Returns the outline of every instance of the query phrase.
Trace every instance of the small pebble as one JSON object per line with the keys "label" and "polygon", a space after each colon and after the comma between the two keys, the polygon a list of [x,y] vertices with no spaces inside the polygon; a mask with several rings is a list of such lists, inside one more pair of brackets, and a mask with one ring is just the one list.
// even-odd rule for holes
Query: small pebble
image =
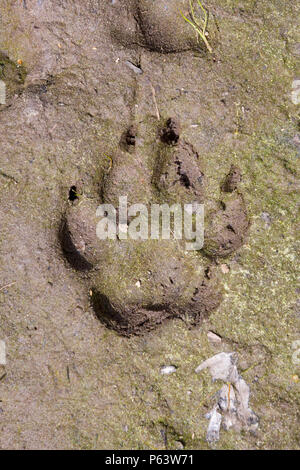
{"label": "small pebble", "polygon": [[299,376],[295,374],[295,375],[292,376],[292,380],[296,383],[299,383]]}

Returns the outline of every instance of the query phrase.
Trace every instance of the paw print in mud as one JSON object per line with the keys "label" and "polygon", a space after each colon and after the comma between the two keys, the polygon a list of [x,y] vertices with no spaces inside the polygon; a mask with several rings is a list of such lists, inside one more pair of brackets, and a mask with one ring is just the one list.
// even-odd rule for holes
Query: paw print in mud
{"label": "paw print in mud", "polygon": [[141,46],[146,49],[162,53],[173,53],[191,50],[203,50],[212,52],[212,48],[209,44],[208,40],[214,39],[217,34],[217,30],[216,25],[210,25],[209,32],[207,29],[209,16],[209,12],[199,0],[119,0],[115,4],[115,8],[112,9],[113,15],[111,22],[111,31],[113,38],[122,43],[125,47],[129,47]]}
{"label": "paw print in mud", "polygon": [[[158,131],[154,142],[140,137],[138,126],[133,123],[120,138],[120,149],[109,159],[107,169],[95,177],[94,184],[86,186],[84,179],[73,186],[70,190],[68,205],[62,225],[61,240],[65,256],[86,282],[87,292],[92,291],[91,297],[95,311],[101,321],[123,334],[141,333],[153,328],[168,318],[189,316],[192,324],[200,324],[222,301],[222,282],[217,266],[218,260],[231,254],[243,244],[249,227],[249,222],[243,197],[238,188],[241,176],[238,168],[232,166],[229,173],[219,185],[220,199],[216,200],[208,193],[205,172],[205,161],[195,148],[180,136],[180,123],[171,118]],[[128,239],[100,240],[95,231],[100,218],[96,214],[99,204],[110,204],[117,209],[120,196],[127,196],[128,206],[136,203],[143,204],[150,208],[151,204],[197,203],[204,204],[205,216],[205,239],[203,249],[196,251],[186,251],[185,240],[174,240],[153,239],[139,240]]]}

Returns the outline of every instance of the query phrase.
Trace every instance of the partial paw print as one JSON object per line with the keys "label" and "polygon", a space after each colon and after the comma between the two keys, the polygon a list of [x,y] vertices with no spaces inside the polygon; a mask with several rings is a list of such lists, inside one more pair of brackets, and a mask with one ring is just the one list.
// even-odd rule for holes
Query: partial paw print
{"label": "partial paw print", "polygon": [[[207,40],[216,37],[217,31],[215,21],[208,24],[209,12],[205,9],[200,1],[180,0],[117,0],[112,8],[113,18],[111,22],[111,30],[112,36],[127,47],[131,47],[140,46],[149,50],[161,53],[168,53],[181,52],[191,50],[200,50],[212,52],[212,49]],[[209,25],[209,31],[206,29]]]}
{"label": "partial paw print", "polygon": [[[120,137],[119,150],[107,159],[107,168],[99,172],[93,183],[82,180],[76,183],[70,188],[68,206],[62,223],[61,242],[67,260],[80,275],[86,284],[87,292],[91,292],[91,300],[98,318],[110,327],[125,335],[142,333],[155,327],[168,318],[188,318],[191,324],[200,324],[222,301],[222,276],[217,266],[218,260],[235,252],[243,243],[248,232],[249,224],[245,202],[238,189],[241,176],[238,168],[232,167],[219,189],[221,197],[216,202],[206,191],[205,161],[193,146],[181,137],[181,127],[177,119],[171,118],[157,130],[155,141],[139,135],[139,126],[133,123]],[[118,209],[120,196],[127,197],[128,205],[143,204],[150,208],[152,204],[202,204],[209,209],[205,216],[205,242],[201,251],[186,251],[185,241],[172,238],[168,240],[158,239],[123,239],[118,235],[113,239],[100,240],[95,231],[100,218],[96,214],[99,204],[109,204]]]}

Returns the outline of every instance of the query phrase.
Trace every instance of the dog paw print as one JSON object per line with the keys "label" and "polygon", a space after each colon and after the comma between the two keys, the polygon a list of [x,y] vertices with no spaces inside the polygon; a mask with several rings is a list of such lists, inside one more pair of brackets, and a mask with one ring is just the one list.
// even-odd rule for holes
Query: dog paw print
{"label": "dog paw print", "polygon": [[[239,169],[232,166],[229,173],[220,185],[220,200],[214,202],[206,190],[205,162],[194,147],[182,138],[180,125],[176,119],[170,118],[163,127],[159,129],[149,152],[149,142],[139,136],[138,125],[131,124],[120,138],[120,147],[113,156],[107,156],[107,166],[95,179],[94,184],[86,186],[84,178],[69,189],[69,199],[61,230],[61,242],[67,260],[84,280],[87,292],[91,293],[91,300],[95,311],[100,320],[123,335],[142,333],[155,327],[170,317],[189,318],[192,324],[200,324],[222,301],[222,276],[217,266],[218,260],[235,252],[244,242],[249,226],[247,211],[243,197],[238,188],[241,177]],[[100,204],[118,208],[120,198],[127,196],[127,205],[144,204],[150,211],[153,204],[204,204],[205,216],[205,236],[203,249],[187,251],[185,240],[170,238],[124,239],[119,231],[114,239],[99,240],[96,232],[99,216],[97,209]],[[117,223],[120,215],[117,209],[116,214]],[[129,215],[126,225],[132,220]]]}

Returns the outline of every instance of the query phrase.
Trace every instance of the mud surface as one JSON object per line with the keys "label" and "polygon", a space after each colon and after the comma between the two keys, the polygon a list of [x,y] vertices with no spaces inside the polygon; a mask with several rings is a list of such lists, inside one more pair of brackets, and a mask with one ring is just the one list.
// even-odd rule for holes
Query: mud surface
{"label": "mud surface", "polygon": [[[82,195],[76,194],[76,186],[72,186],[70,192],[71,206],[63,217],[62,238],[62,247],[71,265],[79,270],[89,270],[87,289],[92,286],[93,292],[93,304],[98,318],[123,334],[142,333],[151,329],[168,318],[190,316],[193,323],[198,325],[221,301],[221,287],[216,276],[209,276],[218,258],[232,253],[241,246],[250,227],[245,204],[241,195],[227,202],[220,201],[221,211],[211,213],[207,222],[208,236],[205,241],[203,252],[210,255],[212,259],[209,263],[199,251],[187,253],[185,241],[172,239],[168,241],[158,240],[124,241],[119,237],[112,241],[101,241],[96,235],[97,218],[96,220],[97,203],[105,204],[110,203],[117,207],[119,197],[129,197],[131,202],[158,203],[206,203],[204,176],[204,164],[193,146],[180,138],[180,122],[170,117],[161,133],[162,145],[155,141],[152,147],[153,173],[145,157],[146,153],[141,142],[136,145],[137,126],[132,124],[121,138],[125,152],[118,151],[115,155],[107,157],[110,162],[109,171],[104,169],[101,181],[92,185],[97,190],[92,194],[89,186],[82,188]],[[117,221],[124,224],[117,213]],[[108,281],[108,273],[114,277]],[[134,152],[126,154],[133,148]]]}
{"label": "mud surface", "polygon": [[[0,337],[6,344],[7,364],[0,367],[0,448],[149,449],[207,449],[205,415],[220,384],[213,385],[204,373],[196,377],[193,369],[204,360],[219,351],[237,351],[244,376],[252,391],[251,406],[261,421],[256,434],[221,433],[218,449],[299,448],[299,365],[296,342],[300,337],[298,312],[296,222],[298,205],[299,113],[291,98],[293,80],[299,77],[298,7],[295,1],[209,0],[204,4],[209,14],[207,34],[211,53],[178,11],[190,18],[189,1],[130,1],[6,0],[0,4],[0,78],[6,85],[6,104],[0,105],[0,129],[2,140],[0,159],[1,234]],[[201,202],[205,208],[205,244],[200,252],[187,252],[179,241],[99,241],[96,235],[96,209],[101,202],[118,205],[119,195],[128,195],[128,203]],[[161,366],[175,365],[177,371],[168,377],[160,374]],[[208,340],[208,331],[216,333],[222,341],[215,345]],[[195,8],[200,23],[204,13]]]}

